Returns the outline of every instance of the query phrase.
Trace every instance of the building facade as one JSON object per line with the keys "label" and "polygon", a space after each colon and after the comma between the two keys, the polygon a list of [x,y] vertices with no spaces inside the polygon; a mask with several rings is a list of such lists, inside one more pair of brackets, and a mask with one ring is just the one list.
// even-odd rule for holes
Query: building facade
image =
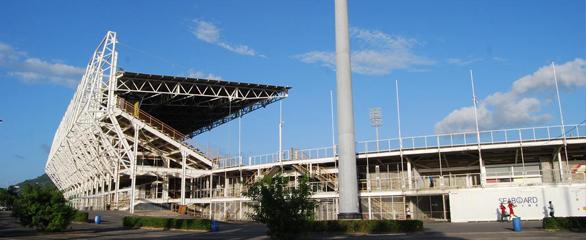
{"label": "building facade", "polygon": [[[256,179],[277,174],[287,177],[291,188],[297,187],[299,177],[308,173],[316,207],[316,220],[336,220],[338,212],[338,172],[336,146],[311,149],[288,148],[272,154],[249,156],[216,156],[213,151],[185,142],[191,137],[287,97],[289,87],[253,84],[128,72],[117,69],[116,34],[110,31],[97,48],[56,133],[45,170],[72,205],[80,209],[104,209],[134,212],[151,209],[181,209],[184,213],[205,218],[229,220],[247,220],[251,202],[242,195]],[[499,217],[498,204],[510,201],[516,205],[516,213],[524,219],[540,219],[547,215],[546,202],[553,201],[558,216],[586,216],[586,124],[459,133],[356,142],[356,158],[360,208],[363,219],[403,219],[410,218],[434,221],[496,221]]]}

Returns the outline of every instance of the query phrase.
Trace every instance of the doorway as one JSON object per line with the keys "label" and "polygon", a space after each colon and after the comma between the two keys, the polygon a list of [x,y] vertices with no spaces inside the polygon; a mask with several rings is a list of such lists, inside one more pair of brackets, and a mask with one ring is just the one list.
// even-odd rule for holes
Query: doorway
{"label": "doorway", "polygon": [[413,218],[421,220],[442,221],[450,221],[450,216],[449,195],[445,194],[438,195],[432,195],[410,196],[407,197],[406,207],[409,207],[413,212]]}

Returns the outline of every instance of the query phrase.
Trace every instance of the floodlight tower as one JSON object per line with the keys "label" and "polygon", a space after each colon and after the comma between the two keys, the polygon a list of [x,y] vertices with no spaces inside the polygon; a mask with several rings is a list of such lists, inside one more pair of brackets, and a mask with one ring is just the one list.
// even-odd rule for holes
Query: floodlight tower
{"label": "floodlight tower", "polygon": [[380,107],[373,107],[375,108],[370,108],[370,112],[369,114],[371,126],[375,128],[376,134],[376,147],[377,152],[380,151],[379,136],[379,130],[382,125],[382,108]]}
{"label": "floodlight tower", "polygon": [[338,150],[339,164],[338,184],[339,194],[339,219],[360,219],[361,215],[359,211],[358,190],[356,162],[355,140],[352,89],[350,53],[348,23],[348,19],[347,0],[335,0],[335,22],[336,44],[336,68],[338,129],[338,140],[339,146]]}

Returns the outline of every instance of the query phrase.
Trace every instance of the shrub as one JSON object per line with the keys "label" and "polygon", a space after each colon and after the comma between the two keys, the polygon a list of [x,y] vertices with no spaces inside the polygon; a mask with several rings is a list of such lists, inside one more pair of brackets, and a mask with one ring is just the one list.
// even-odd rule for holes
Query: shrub
{"label": "shrub", "polygon": [[61,231],[65,230],[72,220],[75,210],[67,205],[62,193],[53,187],[44,187],[36,185],[30,185],[28,184],[23,186],[23,188],[14,201],[13,215],[18,218],[21,224],[28,227],[33,227],[39,230],[51,232]]}
{"label": "shrub", "polygon": [[78,211],[77,210],[74,214],[72,221],[75,222],[88,222],[89,215],[88,212]]}
{"label": "shrub", "polygon": [[555,217],[553,218],[549,217],[544,218],[542,223],[544,229],[549,230],[555,230],[564,229],[572,231],[581,232],[586,232],[586,217]]}
{"label": "shrub", "polygon": [[136,228],[145,227],[162,228],[167,230],[170,229],[200,230],[211,230],[211,220],[205,219],[182,219],[164,218],[156,217],[134,216],[128,216],[123,218],[123,227]]}
{"label": "shrub", "polygon": [[273,177],[267,175],[262,179],[250,187],[245,195],[260,204],[252,205],[253,210],[250,216],[253,220],[266,224],[268,228],[268,235],[273,239],[293,239],[298,238],[300,234],[306,230],[307,223],[313,218],[314,202],[310,199],[311,193],[309,186],[309,177],[305,174],[300,180],[297,188],[288,187],[288,178],[277,175]]}
{"label": "shrub", "polygon": [[6,189],[4,188],[0,188],[0,206],[4,206],[8,208],[8,209],[12,209],[13,207],[14,202],[17,196],[17,190],[14,186],[10,186],[10,187]]}
{"label": "shrub", "polygon": [[423,225],[422,221],[416,220],[333,220],[331,221],[315,221],[310,223],[308,229],[314,232],[335,232],[354,233],[358,232],[363,233],[379,233],[402,232],[408,232],[423,231]]}

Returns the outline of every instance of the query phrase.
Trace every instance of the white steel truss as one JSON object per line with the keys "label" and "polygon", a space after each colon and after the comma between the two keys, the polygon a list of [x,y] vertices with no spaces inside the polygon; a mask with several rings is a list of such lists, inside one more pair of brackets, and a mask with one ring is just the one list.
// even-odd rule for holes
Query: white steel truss
{"label": "white steel truss", "polygon": [[[212,128],[229,120],[287,96],[283,88],[271,90],[270,86],[224,82],[220,81],[196,79],[198,81],[166,81],[154,79],[141,79],[121,78],[126,72],[117,72],[116,33],[109,31],[100,43],[91,58],[83,76],[55,134],[44,171],[69,200],[76,199],[80,201],[93,201],[89,197],[114,191],[116,198],[106,200],[116,206],[121,193],[133,196],[137,176],[151,176],[164,178],[170,176],[181,178],[184,186],[186,177],[194,178],[211,174],[213,160],[197,149],[183,142],[189,136],[176,130],[144,112],[136,113],[126,105],[131,105],[121,98],[128,94],[141,95],[143,105],[153,105],[164,99],[166,105],[205,104],[216,104],[225,100],[235,105],[248,100],[263,100],[241,105],[238,112],[230,114],[201,129],[197,129],[198,133]],[[138,163],[153,159],[163,162],[164,166],[143,166]],[[213,100],[198,102],[193,101],[192,97],[205,97]],[[131,180],[131,188],[121,189],[121,183]]]}

